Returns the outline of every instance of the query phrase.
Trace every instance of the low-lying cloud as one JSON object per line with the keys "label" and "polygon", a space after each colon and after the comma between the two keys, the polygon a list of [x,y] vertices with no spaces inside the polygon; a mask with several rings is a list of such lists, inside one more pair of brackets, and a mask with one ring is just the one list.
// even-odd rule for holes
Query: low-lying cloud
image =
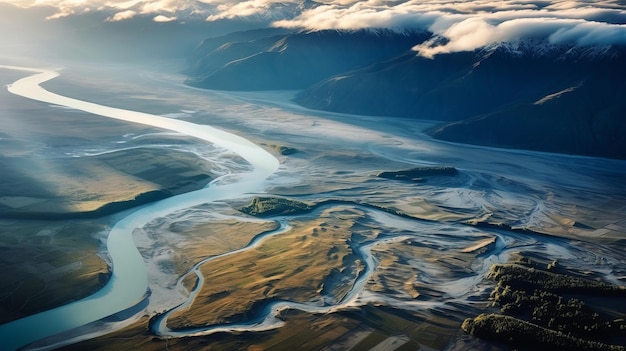
{"label": "low-lying cloud", "polygon": [[187,20],[191,15],[210,21],[239,18],[260,19],[273,22],[273,26],[310,30],[346,30],[387,28],[396,31],[421,30],[433,33],[432,39],[415,47],[416,51],[425,56],[431,56],[447,52],[473,50],[490,44],[532,37],[555,43],[569,43],[579,45],[626,45],[626,7],[623,1],[613,0],[588,1],[584,0],[507,0],[498,2],[481,0],[461,2],[457,0],[367,0],[363,1],[347,0],[251,0],[241,1],[219,0],[4,0],[24,7],[45,5],[54,6],[58,11],[50,19],[88,12],[99,11],[109,11],[108,21],[122,21],[141,15],[149,15],[157,22],[180,21]]}
{"label": "low-lying cloud", "polygon": [[124,11],[118,12],[111,16],[107,18],[107,21],[109,21],[113,22],[126,20],[135,17],[138,13],[132,10],[126,10]]}
{"label": "low-lying cloud", "polygon": [[162,23],[171,22],[177,20],[177,17],[175,16],[170,16],[158,15],[153,18],[153,21]]}
{"label": "low-lying cloud", "polygon": [[48,6],[57,10],[46,19],[54,20],[70,16],[100,11],[108,14],[106,20],[111,22],[127,20],[141,15],[146,16],[152,16],[155,22],[165,22],[177,20],[184,21],[191,19],[199,19],[210,21],[225,19],[242,18],[282,19],[286,16],[293,17],[297,15],[299,2],[294,0],[251,0],[243,1],[221,0],[0,0],[0,2],[10,3],[25,8],[40,6]]}
{"label": "low-lying cloud", "polygon": [[440,0],[436,1],[423,1],[411,0],[400,3],[372,0],[359,2],[329,3],[304,11],[295,18],[274,22],[276,26],[307,29],[309,30],[386,28],[399,31],[407,30],[425,30],[434,34],[432,39],[413,48],[421,54],[430,57],[437,54],[460,51],[469,51],[492,44],[529,38],[544,39],[552,43],[567,43],[577,45],[626,45],[626,12],[624,6],[614,1],[599,1],[591,3],[584,1],[532,1],[516,0],[495,2],[489,1],[476,1],[460,2]]}
{"label": "low-lying cloud", "polygon": [[273,19],[297,16],[299,3],[292,1],[270,0],[227,1],[220,3],[220,0],[205,0],[207,3],[218,4],[212,14],[207,17],[207,21],[213,21],[225,19],[247,18]]}
{"label": "low-lying cloud", "polygon": [[25,8],[47,6],[54,8],[57,11],[46,19],[52,20],[59,19],[70,16],[96,12],[101,12],[109,14],[105,19],[112,22],[127,20],[142,15],[147,16],[151,16],[155,22],[166,22],[178,19],[178,14],[201,14],[214,7],[209,2],[190,0],[0,0],[0,2],[7,2]]}
{"label": "low-lying cloud", "polygon": [[[469,51],[495,43],[513,41],[528,38],[540,38],[554,44],[572,44],[580,46],[595,46],[626,45],[626,26],[622,25],[576,19],[548,18],[524,18],[507,20],[493,25],[482,17],[471,17],[444,27],[441,31],[435,32],[436,37],[415,47],[414,50],[427,57],[431,57],[437,54],[461,51]],[[444,44],[438,46],[439,38],[445,38]]]}

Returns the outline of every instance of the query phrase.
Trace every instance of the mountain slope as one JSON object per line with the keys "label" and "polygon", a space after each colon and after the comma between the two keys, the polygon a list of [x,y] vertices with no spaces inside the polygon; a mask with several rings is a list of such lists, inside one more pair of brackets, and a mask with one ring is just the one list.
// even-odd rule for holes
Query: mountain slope
{"label": "mountain slope", "polygon": [[341,74],[318,83],[302,92],[296,97],[296,102],[306,107],[341,112],[369,115],[383,115],[440,120],[458,120],[492,112],[513,104],[533,102],[548,94],[573,86],[590,76],[608,74],[603,68],[606,63],[616,69],[622,69],[618,60],[609,55],[596,59],[580,55],[570,58],[563,56],[571,48],[561,48],[554,53],[511,52],[509,47],[438,55],[433,59],[423,58],[412,52],[398,58]]}
{"label": "mountain slope", "polygon": [[302,32],[264,36],[260,35],[250,40],[235,38],[212,50],[208,50],[192,63],[191,78],[187,84],[203,88],[229,90],[260,90],[301,89],[330,76],[361,66],[370,64],[396,56],[410,49],[417,42],[427,39],[427,33],[400,33],[384,30],[379,32],[363,31],[346,32],[336,31]]}
{"label": "mountain slope", "polygon": [[626,131],[626,69],[623,65],[626,54],[626,48],[556,46],[543,43],[512,43],[472,52],[445,54],[428,59],[411,54],[332,77],[316,84],[300,93],[295,100],[306,107],[347,113],[453,121],[428,131],[433,137],[456,142],[626,159],[626,139],[622,137]]}
{"label": "mountain slope", "polygon": [[441,120],[444,124],[428,132],[435,138],[468,143],[619,158],[626,158],[626,148],[621,138],[626,130],[626,104],[622,101],[626,95],[626,47],[580,47],[572,45],[556,45],[540,40],[529,39],[493,45],[475,51],[440,54],[431,59],[419,56],[409,49],[428,38],[428,33],[399,33],[391,31],[361,31],[281,32],[276,29],[235,34],[205,41],[196,52],[188,84],[211,89],[238,90],[302,89],[294,101],[308,108],[355,114]]}
{"label": "mountain slope", "polygon": [[625,77],[617,74],[612,78],[591,78],[578,85],[547,96],[534,103],[515,106],[505,110],[436,127],[426,132],[436,138],[451,141],[473,144],[565,153],[626,159],[626,102],[623,98],[626,88]]}

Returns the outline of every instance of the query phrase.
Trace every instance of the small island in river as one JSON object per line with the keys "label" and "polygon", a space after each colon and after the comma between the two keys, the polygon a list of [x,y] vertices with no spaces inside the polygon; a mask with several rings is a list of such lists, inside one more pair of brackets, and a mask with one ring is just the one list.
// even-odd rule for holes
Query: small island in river
{"label": "small island in river", "polygon": [[418,181],[423,181],[423,178],[427,177],[446,176],[454,176],[458,174],[458,170],[456,168],[448,166],[439,166],[437,167],[418,167],[404,170],[392,171],[383,171],[377,174],[378,177],[382,178],[400,180]]}

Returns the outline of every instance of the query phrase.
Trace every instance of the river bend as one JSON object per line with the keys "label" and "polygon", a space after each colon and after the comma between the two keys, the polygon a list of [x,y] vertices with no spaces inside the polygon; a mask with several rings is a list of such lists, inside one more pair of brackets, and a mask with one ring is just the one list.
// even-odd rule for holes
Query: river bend
{"label": "river bend", "polygon": [[209,142],[235,153],[252,165],[253,171],[228,178],[229,182],[212,182],[210,187],[175,196],[144,206],[114,224],[107,238],[107,248],[112,264],[112,275],[106,286],[92,295],[78,301],[1,325],[0,326],[1,349],[12,350],[21,348],[38,340],[91,323],[132,307],[144,300],[148,287],[148,278],[144,262],[133,241],[132,232],[137,228],[141,228],[154,219],[182,209],[213,201],[237,197],[261,189],[266,179],[278,169],[279,163],[275,157],[257,145],[244,138],[212,127],[140,112],[105,106],[55,94],[44,89],[39,84],[60,76],[56,71],[43,69],[0,65],[0,68],[31,72],[30,76],[21,79],[7,86],[9,92],[30,99],[80,110],[99,116],[156,127],[176,132]]}

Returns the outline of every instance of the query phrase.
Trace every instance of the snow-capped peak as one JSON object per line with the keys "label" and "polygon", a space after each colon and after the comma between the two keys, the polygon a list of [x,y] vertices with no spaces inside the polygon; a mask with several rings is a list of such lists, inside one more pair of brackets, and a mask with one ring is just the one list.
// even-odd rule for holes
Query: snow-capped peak
{"label": "snow-capped peak", "polygon": [[613,46],[582,46],[573,44],[559,43],[552,43],[546,40],[530,38],[513,41],[494,43],[487,46],[479,51],[479,56],[487,57],[497,52],[512,56],[535,58],[549,58],[555,60],[586,60],[593,60],[601,58],[611,58],[617,55],[618,53]]}

